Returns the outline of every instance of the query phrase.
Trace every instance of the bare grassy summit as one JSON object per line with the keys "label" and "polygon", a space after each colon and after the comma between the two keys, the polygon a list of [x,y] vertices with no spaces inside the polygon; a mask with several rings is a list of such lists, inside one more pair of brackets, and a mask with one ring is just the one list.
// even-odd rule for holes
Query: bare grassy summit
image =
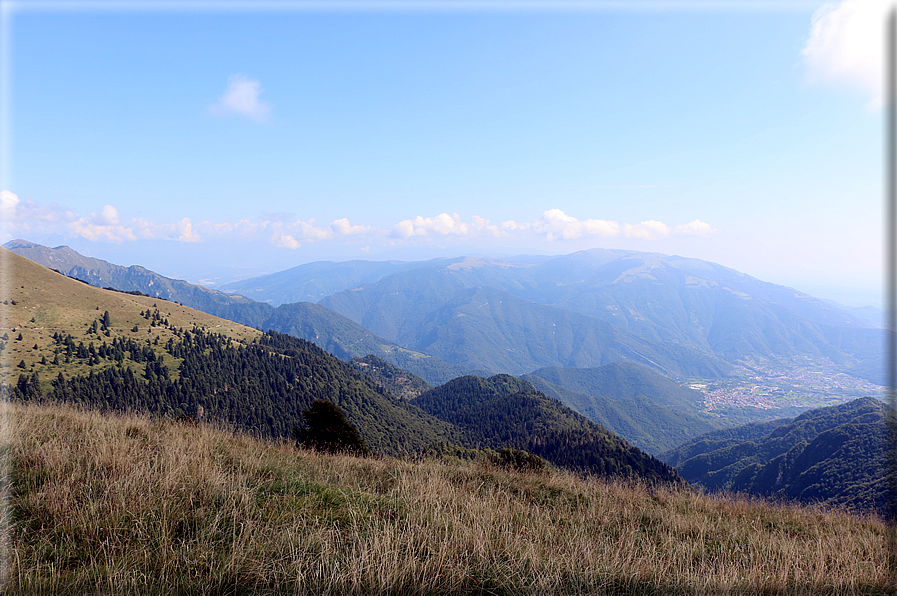
{"label": "bare grassy summit", "polygon": [[886,531],[881,521],[817,509],[773,506],[758,500],[708,497],[687,489],[658,489],[580,478],[564,472],[525,474],[508,472],[481,462],[360,458],[298,450],[289,442],[265,442],[227,430],[80,411],[65,407],[7,404],[4,413],[7,431],[3,439],[12,486],[9,502],[11,529],[4,575],[8,592],[190,593],[409,594],[874,594],[887,592]]}

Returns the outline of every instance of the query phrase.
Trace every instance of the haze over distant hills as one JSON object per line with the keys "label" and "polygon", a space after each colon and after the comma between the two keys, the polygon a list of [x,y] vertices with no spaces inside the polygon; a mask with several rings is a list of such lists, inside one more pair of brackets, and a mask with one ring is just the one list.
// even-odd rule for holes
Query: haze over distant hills
{"label": "haze over distant hills", "polygon": [[[556,257],[493,259],[464,257],[415,262],[317,262],[235,284],[265,303],[169,279],[140,267],[122,267],[81,255],[66,247],[52,249],[24,241],[6,243],[14,251],[90,283],[161,296],[227,319],[308,339],[344,360],[372,354],[435,385],[472,372],[483,376],[504,372],[526,376],[540,389],[655,454],[715,427],[775,415],[774,410],[736,406],[707,415],[701,393],[658,388],[655,372],[673,379],[727,379],[735,364],[795,361],[823,364],[835,370],[880,383],[881,330],[835,306],[792,289],[761,281],[715,263],[652,253],[597,249]],[[625,361],[632,378],[614,377],[614,383],[645,388],[623,395],[609,385],[584,386],[577,378],[591,375],[591,384],[602,367]],[[298,297],[315,298],[325,294],[318,302],[278,302]]]}

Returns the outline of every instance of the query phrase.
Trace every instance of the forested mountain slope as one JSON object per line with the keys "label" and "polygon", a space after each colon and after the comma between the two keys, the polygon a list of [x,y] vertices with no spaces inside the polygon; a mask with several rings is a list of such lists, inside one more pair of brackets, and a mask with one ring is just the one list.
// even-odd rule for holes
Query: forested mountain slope
{"label": "forested mountain slope", "polygon": [[[451,319],[442,312],[459,310],[462,292],[488,287],[540,305],[561,308],[611,323],[617,328],[650,342],[672,342],[731,361],[746,358],[791,358],[799,355],[829,359],[847,369],[859,365],[857,372],[868,376],[870,368],[861,365],[880,356],[881,331],[853,316],[794,289],[763,282],[742,273],[705,261],[648,253],[594,249],[532,263],[471,258],[452,259],[389,275],[378,281],[324,298],[321,303],[355,320],[377,334],[413,347],[419,328],[439,320],[452,333]],[[477,308],[483,301],[470,300],[467,309]],[[498,312],[494,326],[504,324]]]}
{"label": "forested mountain slope", "polygon": [[533,453],[557,465],[601,476],[640,477],[661,482],[679,482],[678,476],[672,469],[555,400],[540,393],[529,383],[508,375],[498,375],[485,379],[472,376],[457,378],[410,401],[433,416],[451,423],[466,432],[475,445],[494,448],[508,446]]}
{"label": "forested mountain slope", "polygon": [[[476,287],[463,289],[454,294],[441,294],[452,290],[437,284],[431,292],[404,296],[400,293],[386,293],[378,297],[370,312],[361,317],[361,324],[403,345],[435,355],[445,361],[473,369],[478,368],[520,374],[544,366],[596,366],[622,360],[638,362],[672,376],[718,377],[725,374],[731,367],[717,358],[683,346],[647,341],[602,321],[573,312],[520,299],[507,292],[489,287]],[[359,291],[326,299],[321,303],[341,312],[341,298],[354,300],[365,292]],[[430,312],[425,309],[437,301],[439,305]],[[343,313],[353,319],[350,309]]]}
{"label": "forested mountain slope", "polygon": [[769,423],[773,430],[762,436],[756,436],[766,428],[754,426],[742,432],[730,432],[731,439],[718,438],[706,442],[696,441],[686,450],[690,458],[682,460],[683,455],[668,454],[663,457],[668,461],[678,461],[677,471],[689,481],[711,491],[729,490],[806,503],[821,503],[883,513],[887,493],[886,418],[895,414],[884,402],[869,397],[836,406],[812,410],[782,424]]}

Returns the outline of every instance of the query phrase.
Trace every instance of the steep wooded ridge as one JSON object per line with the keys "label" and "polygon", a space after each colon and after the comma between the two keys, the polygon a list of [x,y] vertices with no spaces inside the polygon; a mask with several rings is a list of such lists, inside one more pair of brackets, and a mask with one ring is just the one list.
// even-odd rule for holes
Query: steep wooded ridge
{"label": "steep wooded ridge", "polygon": [[[2,325],[16,335],[2,340],[4,381],[10,383],[13,399],[31,402],[64,402],[107,411],[134,411],[168,418],[202,411],[204,419],[219,421],[267,437],[286,437],[300,421],[302,410],[318,398],[339,404],[372,450],[389,455],[414,454],[437,442],[473,447],[482,443],[495,447],[516,446],[489,427],[474,431],[427,413],[413,403],[394,396],[358,370],[307,341],[270,331],[264,334],[226,321],[154,298],[95,288],[47,269],[14,254],[4,252],[3,283],[6,293]],[[600,459],[583,460],[577,443],[558,441],[558,437],[574,436],[580,444],[623,443],[598,427],[559,435],[559,419],[580,416],[559,404],[553,409],[531,415],[529,439],[549,461],[578,471],[607,476],[640,477],[650,480],[679,481],[672,468],[640,465],[641,460],[655,461],[635,449],[607,448]],[[492,402],[491,409],[499,417],[512,417],[520,404],[510,399],[504,404]],[[543,395],[529,398],[547,400]]]}
{"label": "steep wooded ridge", "polygon": [[867,397],[844,404],[808,411],[793,419],[751,425],[743,428],[718,431],[696,439],[660,457],[674,465],[685,479],[710,491],[728,490],[805,503],[817,503],[883,513],[887,494],[886,419],[895,413],[883,402]]}
{"label": "steep wooded ridge", "polygon": [[588,419],[539,392],[530,383],[508,375],[497,375],[487,379],[473,376],[461,377],[424,393],[411,401],[429,414],[451,423],[466,432],[470,442],[479,447],[497,448],[507,446],[528,451],[565,468],[608,476],[637,476],[655,481],[676,482],[681,481],[666,465],[642,452]]}

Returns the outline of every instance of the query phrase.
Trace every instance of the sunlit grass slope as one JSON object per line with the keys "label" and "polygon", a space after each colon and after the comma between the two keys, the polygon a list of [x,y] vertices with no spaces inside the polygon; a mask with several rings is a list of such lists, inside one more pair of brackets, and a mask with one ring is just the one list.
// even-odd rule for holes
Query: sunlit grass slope
{"label": "sunlit grass slope", "polygon": [[12,527],[5,576],[9,592],[127,593],[484,594],[666,594],[670,593],[863,594],[884,593],[887,579],[885,527],[878,521],[818,510],[769,506],[758,501],[712,498],[687,490],[644,488],[582,479],[560,472],[526,475],[500,470],[481,462],[418,462],[325,455],[298,450],[291,443],[266,443],[232,432],[45,406],[9,404],[3,413],[8,431],[4,437],[12,488],[9,500]]}
{"label": "sunlit grass slope", "polygon": [[[53,334],[73,335],[75,343],[111,344],[114,338],[134,339],[152,346],[164,345],[173,334],[175,328],[190,329],[195,325],[240,341],[249,341],[261,334],[257,330],[161,299],[100,289],[62,275],[0,247],[0,346],[4,346],[0,355],[0,381],[14,384],[20,373],[36,371],[46,380],[62,372],[66,377],[88,373],[90,369],[80,361],[52,365],[54,347]],[[110,316],[109,334],[91,331],[91,325],[102,318],[107,310]],[[178,362],[169,360],[169,366],[176,375]],[[152,319],[156,311],[167,324]],[[140,316],[139,312],[150,313],[150,318]],[[96,370],[110,364],[102,363]]]}

